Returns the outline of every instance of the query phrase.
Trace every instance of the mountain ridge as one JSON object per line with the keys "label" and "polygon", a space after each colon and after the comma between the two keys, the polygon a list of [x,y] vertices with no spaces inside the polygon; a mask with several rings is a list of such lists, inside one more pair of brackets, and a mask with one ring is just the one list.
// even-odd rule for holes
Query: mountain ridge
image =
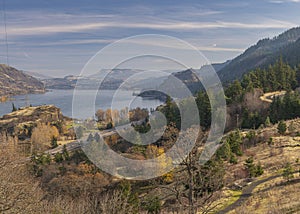
{"label": "mountain ridge", "polygon": [[23,72],[12,67],[8,66],[4,64],[0,64],[0,96],[7,96],[24,94],[33,93],[44,93],[45,91],[44,85],[42,82],[31,76],[26,74]]}
{"label": "mountain ridge", "polygon": [[[230,63],[223,68],[218,72],[220,79],[224,82],[229,82],[235,79],[240,79],[243,75],[252,70],[258,68],[265,68],[270,65],[274,63],[281,55],[286,63],[291,63],[293,56],[291,56],[290,52],[296,52],[297,60],[292,60],[296,62],[300,58],[300,54],[296,50],[294,46],[296,43],[300,48],[300,27],[295,27],[284,32],[276,36],[271,39],[267,38],[259,40],[256,44],[251,46],[246,50],[242,54],[230,61]],[[291,64],[293,66],[295,65]]]}

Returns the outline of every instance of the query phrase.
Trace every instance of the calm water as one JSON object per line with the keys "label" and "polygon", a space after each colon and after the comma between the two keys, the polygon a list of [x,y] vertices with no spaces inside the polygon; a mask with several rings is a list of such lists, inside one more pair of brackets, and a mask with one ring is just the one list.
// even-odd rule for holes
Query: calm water
{"label": "calm water", "polygon": [[[0,103],[0,116],[11,112],[12,108],[12,102],[17,108],[20,107],[27,106],[30,104],[34,106],[46,104],[52,104],[60,108],[63,114],[66,116],[72,117],[73,90],[52,90],[44,94],[35,94],[14,96],[12,101],[8,101],[4,103]],[[76,118],[81,119],[92,117],[94,116],[95,109],[106,109],[111,107],[112,99],[115,91],[111,90],[101,90],[101,92],[97,94],[92,90],[77,90],[77,96],[80,100],[80,102],[77,102],[78,109],[80,109],[79,113],[76,113]],[[150,109],[158,106],[163,103],[158,100],[151,100],[133,96],[133,91],[128,91],[122,90],[118,91],[118,95],[114,97],[113,106],[114,109],[121,109],[127,107],[132,108],[141,107]],[[94,99],[96,94],[96,100]]]}

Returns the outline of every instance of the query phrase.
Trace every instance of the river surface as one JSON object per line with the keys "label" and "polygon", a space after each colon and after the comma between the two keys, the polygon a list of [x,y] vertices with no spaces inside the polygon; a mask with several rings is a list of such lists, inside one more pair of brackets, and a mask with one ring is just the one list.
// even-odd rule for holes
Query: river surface
{"label": "river surface", "polygon": [[[163,103],[159,100],[149,99],[144,99],[140,97],[133,96],[133,91],[119,90],[116,97],[114,90],[102,90],[98,93],[95,93],[95,90],[76,90],[76,100],[80,100],[80,102],[76,102],[76,108],[81,110],[76,112],[76,118],[80,119],[84,119],[94,117],[95,109],[106,109],[111,108],[112,103],[113,103],[113,109],[121,109],[127,107],[130,109],[138,107],[145,108],[155,108]],[[20,95],[12,97],[12,100],[2,103],[0,103],[0,116],[12,112],[12,102],[17,108],[31,105],[33,106],[42,105],[46,104],[47,106],[51,104],[56,106],[61,109],[62,113],[66,116],[72,117],[73,101],[73,90],[51,90],[44,94],[38,94]],[[112,101],[112,97],[114,97],[113,102]]]}

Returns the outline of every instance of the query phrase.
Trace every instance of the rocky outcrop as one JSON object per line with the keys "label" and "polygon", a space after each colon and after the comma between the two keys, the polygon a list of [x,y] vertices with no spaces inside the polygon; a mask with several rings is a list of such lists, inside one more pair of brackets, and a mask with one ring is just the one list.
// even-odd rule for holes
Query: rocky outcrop
{"label": "rocky outcrop", "polygon": [[13,136],[17,136],[21,140],[25,139],[31,135],[31,132],[35,126],[36,127],[37,123],[52,123],[64,122],[70,120],[70,119],[62,115],[60,109],[52,105],[43,105],[45,106],[29,107],[22,108],[19,110],[11,113],[0,117],[0,133],[7,135]]}

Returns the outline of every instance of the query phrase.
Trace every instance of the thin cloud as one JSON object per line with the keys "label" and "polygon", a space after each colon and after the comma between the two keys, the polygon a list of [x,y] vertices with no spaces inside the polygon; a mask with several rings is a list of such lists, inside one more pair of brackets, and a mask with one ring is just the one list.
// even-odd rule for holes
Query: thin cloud
{"label": "thin cloud", "polygon": [[97,44],[108,44],[116,41],[117,40],[105,39],[74,39],[70,39],[68,40],[64,40],[53,42],[47,42],[36,45],[39,46],[48,46],[65,45],[80,45]]}
{"label": "thin cloud", "polygon": [[291,3],[300,3],[300,0],[271,0],[268,2],[276,4]]}
{"label": "thin cloud", "polygon": [[[192,46],[180,44],[181,43],[174,43],[168,40],[165,41],[165,42],[162,40],[161,39],[157,41],[152,39],[153,40],[145,39],[137,39],[133,40],[125,40],[124,43],[128,43],[129,42],[133,44],[142,45],[146,45],[160,47],[168,48],[178,50],[194,50],[196,49],[202,51],[214,51],[219,52],[217,51],[232,52],[236,52],[240,53],[244,51],[244,49],[236,48],[230,48],[214,46],[206,46],[192,45]],[[122,42],[122,41],[123,40],[119,41]]]}
{"label": "thin cloud", "polygon": [[[71,39],[69,40],[63,40],[55,42],[47,42],[34,45],[37,46],[53,46],[74,45],[81,45],[100,44],[110,44],[115,42],[119,40],[103,39],[84,39],[80,40],[76,39]],[[143,40],[139,39],[141,40],[130,41],[130,43],[133,43],[139,45],[147,45],[151,46],[164,47],[174,49],[187,50],[186,46],[181,46],[177,44],[171,44],[168,42],[164,43],[160,43],[155,41]],[[200,46],[194,45],[195,49],[197,49],[203,51],[219,51],[238,52],[243,52],[244,50],[245,49],[237,48],[229,48],[217,46],[218,45],[214,44],[210,46]]]}
{"label": "thin cloud", "polygon": [[56,25],[40,26],[25,26],[27,27],[19,26],[20,27],[14,26],[15,27],[10,26],[8,29],[8,34],[11,36],[25,36],[44,35],[62,33],[68,33],[85,32],[91,31],[110,28],[121,28],[142,29],[165,30],[175,31],[186,30],[184,31],[195,30],[214,29],[218,28],[237,29],[265,29],[269,28],[274,29],[283,29],[290,28],[296,26],[296,25],[290,22],[281,21],[277,20],[269,20],[264,22],[254,23],[230,22],[217,21],[217,22],[176,22],[163,21],[154,23],[136,22],[128,22],[124,21],[116,22],[105,22],[77,23]]}

